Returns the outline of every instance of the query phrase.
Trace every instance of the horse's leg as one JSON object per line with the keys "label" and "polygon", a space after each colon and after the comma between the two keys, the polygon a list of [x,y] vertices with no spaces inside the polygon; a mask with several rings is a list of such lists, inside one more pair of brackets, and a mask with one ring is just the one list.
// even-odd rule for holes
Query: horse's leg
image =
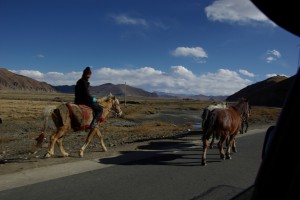
{"label": "horse's leg", "polygon": [[208,139],[205,137],[204,136],[202,142],[203,140],[203,147],[202,160],[201,165],[203,166],[207,165],[206,161],[206,157],[208,146]]}
{"label": "horse's leg", "polygon": [[215,133],[212,134],[212,139],[209,146],[211,150],[213,148],[215,137]]}
{"label": "horse's leg", "polygon": [[231,147],[234,141],[235,137],[235,135],[230,135],[229,138],[229,144],[226,151],[226,159],[231,159],[230,150],[231,152]]}
{"label": "horse's leg", "polygon": [[224,141],[225,141],[227,137],[226,134],[220,134],[220,139],[218,143],[219,152],[220,154],[220,158],[224,160],[225,159],[225,155],[223,147]]}
{"label": "horse's leg", "polygon": [[242,120],[241,123],[240,134],[243,134],[244,132],[244,120]]}
{"label": "horse's leg", "polygon": [[201,163],[202,166],[206,165],[206,158],[207,150],[209,145],[208,145],[210,137],[214,134],[214,131],[212,130],[210,130],[206,132],[205,135],[202,136],[203,146],[202,162]]}
{"label": "horse's leg", "polygon": [[93,138],[98,128],[95,128],[91,129],[87,137],[84,145],[80,148],[79,155],[81,157],[83,157],[83,154],[85,150]]}
{"label": "horse's leg", "polygon": [[107,149],[105,145],[103,136],[100,131],[101,130],[97,129],[97,133],[96,131],[98,138],[99,136],[101,146],[103,150],[104,151],[105,151],[106,153]]}
{"label": "horse's leg", "polygon": [[231,144],[232,148],[232,151],[236,153],[237,151],[236,144],[236,140],[235,135],[232,142],[232,146]]}
{"label": "horse's leg", "polygon": [[56,139],[56,134],[58,134],[59,129],[56,133],[53,133],[50,137],[50,143],[48,152],[43,156],[46,158],[48,158],[54,155],[54,146],[56,142],[57,138]]}
{"label": "horse's leg", "polygon": [[58,139],[59,138],[60,138],[64,135],[65,131],[65,128],[64,127],[60,127],[57,132],[57,133],[52,134],[50,138],[50,146],[48,151],[45,155],[45,156],[43,157],[48,158],[54,155],[54,146]]}
{"label": "horse's leg", "polygon": [[246,126],[245,133],[247,132],[249,124],[248,125],[248,120],[247,118],[245,122]]}
{"label": "horse's leg", "polygon": [[63,147],[62,143],[63,137],[62,137],[58,139],[57,140],[57,144],[59,148],[61,153],[64,157],[68,157],[69,155],[70,154],[66,152]]}

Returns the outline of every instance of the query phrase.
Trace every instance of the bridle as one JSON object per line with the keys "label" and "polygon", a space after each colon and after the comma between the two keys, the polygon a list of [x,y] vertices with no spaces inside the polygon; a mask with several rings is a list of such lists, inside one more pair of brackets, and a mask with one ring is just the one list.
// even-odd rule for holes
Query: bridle
{"label": "bridle", "polygon": [[122,112],[120,108],[118,107],[119,105],[119,101],[116,99],[112,99],[112,105],[111,109],[108,109],[108,112],[110,112],[117,116],[122,114]]}

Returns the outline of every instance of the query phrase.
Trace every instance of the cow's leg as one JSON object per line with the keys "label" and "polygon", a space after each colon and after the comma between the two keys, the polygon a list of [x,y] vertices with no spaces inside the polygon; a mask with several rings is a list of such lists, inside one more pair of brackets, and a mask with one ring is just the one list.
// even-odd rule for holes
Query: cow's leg
{"label": "cow's leg", "polygon": [[96,133],[98,128],[94,128],[92,129],[91,129],[88,135],[84,144],[80,149],[79,154],[80,157],[83,157],[83,154],[85,150],[93,138]]}

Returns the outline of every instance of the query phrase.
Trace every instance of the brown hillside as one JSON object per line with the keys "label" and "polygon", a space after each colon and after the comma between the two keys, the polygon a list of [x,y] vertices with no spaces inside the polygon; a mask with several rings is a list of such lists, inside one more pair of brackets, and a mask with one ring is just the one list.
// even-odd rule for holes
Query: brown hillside
{"label": "brown hillside", "polygon": [[242,97],[248,98],[251,105],[265,106],[278,107],[282,107],[286,97],[289,89],[293,82],[295,78],[295,76],[288,78],[284,76],[275,76],[265,80],[251,85],[244,88],[232,95],[227,98],[226,101],[235,101]]}
{"label": "brown hillside", "polygon": [[105,84],[97,86],[92,86],[91,89],[91,93],[98,96],[104,96],[110,93],[117,96],[124,96],[126,92],[126,96],[141,97],[157,97],[159,96],[155,93],[151,93],[139,88],[137,88],[127,85],[123,84],[119,84],[115,85],[110,83],[106,83],[108,84]]}
{"label": "brown hillside", "polygon": [[4,68],[0,68],[0,90],[7,91],[19,91],[38,92],[56,92],[55,88],[54,88],[50,85],[44,82],[40,82],[28,77],[27,77],[13,73]]}

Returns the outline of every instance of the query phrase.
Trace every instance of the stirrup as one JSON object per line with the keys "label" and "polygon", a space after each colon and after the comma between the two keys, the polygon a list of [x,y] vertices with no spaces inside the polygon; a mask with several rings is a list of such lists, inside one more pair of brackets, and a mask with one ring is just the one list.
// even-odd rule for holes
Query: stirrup
{"label": "stirrup", "polygon": [[90,125],[91,129],[95,128],[99,128],[98,124],[96,122],[94,123],[93,123]]}

